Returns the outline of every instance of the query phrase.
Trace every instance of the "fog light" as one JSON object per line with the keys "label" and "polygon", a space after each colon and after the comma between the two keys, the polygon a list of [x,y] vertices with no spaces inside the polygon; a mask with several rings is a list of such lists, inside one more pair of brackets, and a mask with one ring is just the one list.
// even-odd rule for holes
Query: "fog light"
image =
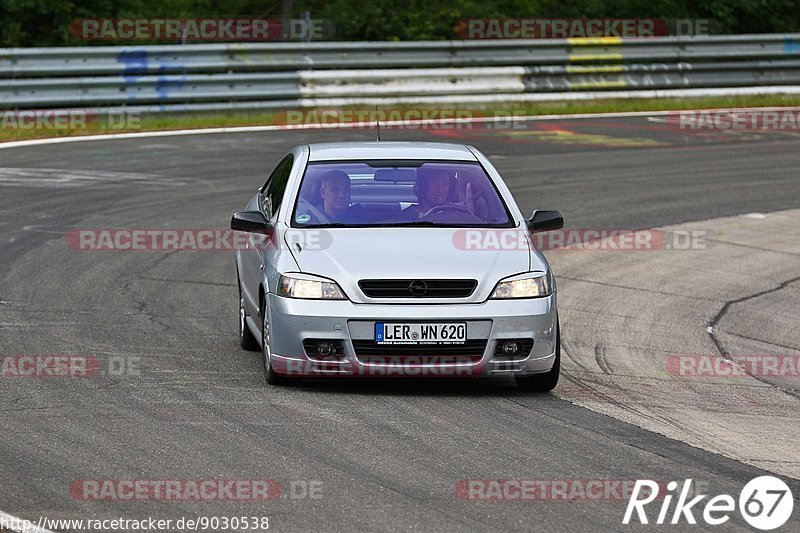
{"label": "fog light", "polygon": [[511,341],[507,341],[502,344],[502,350],[503,354],[508,355],[516,355],[519,351],[519,346],[517,342]]}
{"label": "fog light", "polygon": [[317,344],[317,354],[325,357],[330,356],[334,354],[336,350],[334,344],[330,342],[321,342]]}

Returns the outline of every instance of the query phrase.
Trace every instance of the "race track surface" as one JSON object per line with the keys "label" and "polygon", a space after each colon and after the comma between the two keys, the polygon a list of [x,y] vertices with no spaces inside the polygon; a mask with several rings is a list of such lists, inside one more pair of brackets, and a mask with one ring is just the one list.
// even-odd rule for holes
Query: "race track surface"
{"label": "race track surface", "polygon": [[[727,403],[724,428],[690,422],[708,419],[725,384],[702,383],[689,399],[670,393],[665,381],[647,381],[657,405],[645,405],[642,381],[614,381],[608,376],[621,368],[644,372],[643,360],[671,354],[719,354],[704,327],[727,303],[771,289],[757,311],[734,304],[718,322],[730,334],[742,333],[761,345],[737,347],[732,337],[722,339],[728,350],[797,353],[798,253],[785,238],[774,255],[751,245],[760,232],[745,228],[748,250],[711,257],[677,253],[655,266],[653,256],[557,252],[551,259],[558,282],[566,350],[564,376],[553,394],[533,395],[518,391],[512,379],[450,380],[312,381],[299,388],[266,387],[257,354],[238,348],[236,277],[231,251],[80,251],[68,244],[70,230],[109,228],[166,229],[192,228],[225,229],[285,151],[297,144],[335,140],[372,140],[372,130],[238,133],[110,140],[0,149],[0,356],[78,354],[133,364],[135,370],[80,379],[0,377],[0,499],[2,511],[34,520],[43,515],[59,518],[269,516],[272,530],[567,531],[621,531],[626,498],[516,501],[473,501],[457,490],[467,480],[528,479],[553,480],[696,480],[708,494],[738,494],[749,479],[775,471],[794,490],[795,518],[785,529],[797,531],[800,488],[796,433],[779,429],[800,427],[797,380],[754,380],[747,396],[762,407]],[[704,228],[715,232],[734,216],[800,209],[800,134],[733,132],[683,133],[654,118],[636,117],[528,122],[523,130],[383,131],[383,140],[427,140],[472,143],[493,161],[524,210],[561,209],[570,228]],[[86,480],[271,479],[281,484],[284,496],[272,501],[100,501],[83,499],[69,488]],[[758,414],[781,416],[759,440],[772,444],[769,457],[738,456],[735,443],[717,447],[737,424],[758,424]],[[696,272],[732,271],[726,261],[747,266],[735,276],[755,276],[755,284],[716,284],[727,275],[698,276]],[[659,309],[670,290],[704,298],[696,309],[680,298]],[[797,217],[770,227],[776,237],[797,230]],[[750,531],[741,516],[734,513],[724,530]],[[645,326],[623,314],[655,309]],[[769,331],[772,307],[785,322]],[[320,488],[316,498],[299,494],[308,486]],[[598,344],[614,356],[595,353]],[[691,530],[716,529],[702,523]],[[674,396],[682,409],[670,408]]]}

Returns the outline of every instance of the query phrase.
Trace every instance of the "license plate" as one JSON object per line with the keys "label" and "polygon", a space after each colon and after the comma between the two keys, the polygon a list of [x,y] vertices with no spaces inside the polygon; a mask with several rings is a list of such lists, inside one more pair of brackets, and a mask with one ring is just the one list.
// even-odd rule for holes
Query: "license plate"
{"label": "license plate", "polygon": [[393,323],[375,322],[375,341],[379,344],[463,344],[466,340],[466,323],[462,322],[456,323]]}

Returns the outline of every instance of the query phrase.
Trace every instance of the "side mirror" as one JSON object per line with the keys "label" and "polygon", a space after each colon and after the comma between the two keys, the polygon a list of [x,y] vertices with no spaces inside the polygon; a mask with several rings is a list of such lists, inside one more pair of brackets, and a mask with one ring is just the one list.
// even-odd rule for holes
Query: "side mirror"
{"label": "side mirror", "polygon": [[270,234],[272,230],[272,225],[260,211],[241,211],[233,214],[231,221],[231,229],[233,230],[254,233]]}
{"label": "side mirror", "polygon": [[556,230],[564,227],[564,221],[560,212],[551,210],[537,210],[532,213],[531,218],[526,220],[527,225],[529,232],[536,232]]}

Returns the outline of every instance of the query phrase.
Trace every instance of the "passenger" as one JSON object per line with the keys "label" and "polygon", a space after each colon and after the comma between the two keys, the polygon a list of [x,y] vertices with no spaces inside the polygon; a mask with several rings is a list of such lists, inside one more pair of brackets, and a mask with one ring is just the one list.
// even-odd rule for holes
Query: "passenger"
{"label": "passenger", "polygon": [[359,204],[351,205],[351,186],[348,174],[340,170],[331,170],[323,175],[320,180],[319,194],[322,201],[321,212],[315,209],[309,214],[297,216],[297,220],[306,223],[316,224],[325,223],[334,223],[357,224],[364,222],[364,208]]}

